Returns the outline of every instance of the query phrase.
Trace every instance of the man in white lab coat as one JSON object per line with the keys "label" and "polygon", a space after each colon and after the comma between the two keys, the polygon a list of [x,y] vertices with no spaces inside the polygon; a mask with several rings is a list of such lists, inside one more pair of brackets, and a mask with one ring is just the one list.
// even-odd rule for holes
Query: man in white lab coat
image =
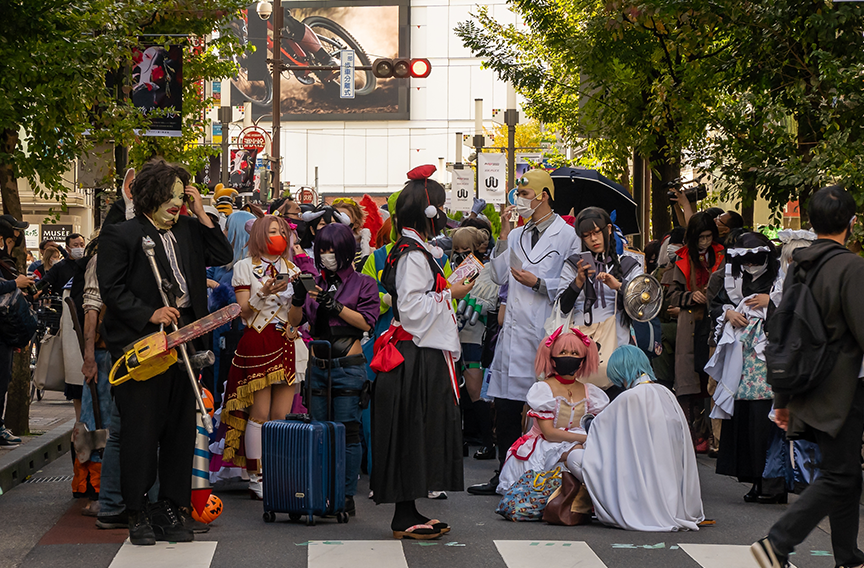
{"label": "man in white lab coat", "polygon": [[[553,303],[558,294],[560,276],[565,259],[581,250],[581,242],[574,230],[558,215],[553,212],[554,186],[551,176],[541,168],[527,172],[516,181],[517,193],[516,205],[507,208],[502,216],[501,235],[492,254],[493,280],[500,285],[509,284],[504,323],[500,333],[492,366],[488,395],[495,398],[497,443],[499,461],[502,466],[508,449],[522,434],[522,412],[528,390],[535,381],[534,364],[537,350],[544,335],[544,323],[551,313]],[[469,487],[470,494],[494,495],[499,480],[497,472],[490,482]],[[515,211],[528,222],[524,226],[513,229],[508,221],[511,211]]]}

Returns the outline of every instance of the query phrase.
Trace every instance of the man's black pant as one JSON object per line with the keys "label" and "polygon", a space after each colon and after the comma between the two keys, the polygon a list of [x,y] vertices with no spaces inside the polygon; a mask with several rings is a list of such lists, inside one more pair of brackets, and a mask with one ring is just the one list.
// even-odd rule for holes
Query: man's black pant
{"label": "man's black pant", "polygon": [[507,453],[512,444],[522,436],[522,413],[525,403],[524,401],[515,400],[500,398],[495,398],[496,426],[496,435],[498,451],[499,464],[502,469],[507,456]]}
{"label": "man's black pant", "polygon": [[155,481],[158,472],[160,483],[160,499],[168,499],[177,506],[188,507],[191,502],[192,464],[196,434],[195,398],[185,369],[178,362],[162,374],[145,381],[130,380],[113,388],[114,396],[121,420],[120,454],[121,490],[127,509],[131,511],[142,511],[146,504],[145,495]]}
{"label": "man's black pant", "polygon": [[860,462],[862,435],[864,431],[864,386],[859,382],[848,417],[836,437],[814,429],[821,454],[820,472],[818,477],[770,530],[769,541],[777,552],[784,555],[791,553],[796,545],[800,544],[825,516],[829,517],[835,566],[857,566],[864,562],[864,553],[857,548],[857,539],[859,523],[859,500],[862,489],[862,476]]}

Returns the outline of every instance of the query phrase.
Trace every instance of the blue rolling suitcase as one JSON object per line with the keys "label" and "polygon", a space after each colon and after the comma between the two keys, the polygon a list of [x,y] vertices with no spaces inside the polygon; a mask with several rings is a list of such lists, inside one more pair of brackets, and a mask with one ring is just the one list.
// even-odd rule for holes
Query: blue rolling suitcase
{"label": "blue rolling suitcase", "polygon": [[[348,522],[349,516],[344,510],[345,500],[345,428],[343,423],[312,421],[309,414],[297,415],[288,415],[285,420],[270,421],[264,424],[262,435],[264,516],[265,522],[274,522],[276,513],[287,513],[292,521],[298,521],[302,515],[307,515],[307,525],[315,525],[315,516],[334,515],[339,523]],[[310,363],[312,346],[324,347],[330,354],[330,343],[326,341],[313,341],[310,345]],[[328,369],[328,419],[332,412],[331,382]],[[311,404],[311,377],[307,371],[306,386],[307,404]]]}

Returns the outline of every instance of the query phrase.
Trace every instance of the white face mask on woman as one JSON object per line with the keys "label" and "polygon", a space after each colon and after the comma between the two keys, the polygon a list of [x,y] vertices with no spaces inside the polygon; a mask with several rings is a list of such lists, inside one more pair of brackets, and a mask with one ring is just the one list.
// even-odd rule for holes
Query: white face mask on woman
{"label": "white face mask on woman", "polygon": [[338,267],[335,253],[322,253],[320,256],[322,266],[326,269],[332,272],[336,272]]}
{"label": "white face mask on woman", "polygon": [[760,265],[742,265],[742,270],[750,274],[752,279],[755,280],[764,273],[767,269],[767,263]]}

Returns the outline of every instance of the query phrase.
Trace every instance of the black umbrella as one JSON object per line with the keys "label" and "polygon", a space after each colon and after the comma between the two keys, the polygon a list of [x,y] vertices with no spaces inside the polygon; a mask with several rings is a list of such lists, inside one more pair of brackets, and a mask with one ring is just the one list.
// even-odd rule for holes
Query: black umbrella
{"label": "black umbrella", "polygon": [[623,186],[607,178],[595,170],[567,167],[563,167],[551,172],[555,188],[554,205],[555,212],[561,215],[569,214],[572,208],[575,216],[584,208],[592,206],[600,207],[612,215],[614,211],[615,224],[627,235],[639,233],[637,203]]}

